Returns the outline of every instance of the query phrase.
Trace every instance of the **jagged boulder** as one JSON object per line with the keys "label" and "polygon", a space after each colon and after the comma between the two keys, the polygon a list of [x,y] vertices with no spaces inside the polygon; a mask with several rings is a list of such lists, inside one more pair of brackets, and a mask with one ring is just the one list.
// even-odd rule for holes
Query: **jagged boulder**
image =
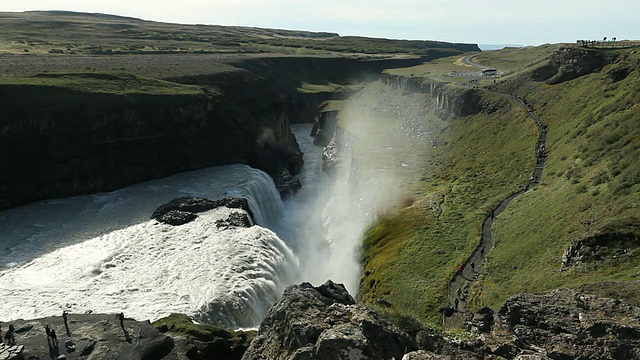
{"label": "jagged boulder", "polygon": [[[153,212],[151,218],[163,223],[171,225],[181,225],[197,219],[196,213],[208,211],[219,207],[238,208],[245,210],[249,217],[253,218],[247,199],[236,197],[222,198],[214,201],[206,198],[188,197],[174,198],[168,203],[162,205]],[[238,224],[244,223],[242,222],[235,222]]]}
{"label": "jagged boulder", "polygon": [[328,281],[317,288],[308,283],[287,287],[281,298],[270,310],[258,330],[258,334],[242,358],[246,360],[260,359],[401,359],[406,349],[414,349],[413,341],[408,335],[382,319],[375,312],[356,304],[343,285]]}
{"label": "jagged boulder", "polygon": [[[536,359],[640,359],[640,309],[615,299],[586,295],[569,289],[559,289],[547,293],[521,294],[510,298],[494,316],[490,333],[483,335],[484,342],[490,353],[507,358]],[[472,320],[478,315],[471,315],[464,321],[470,330],[478,331],[477,321]]]}

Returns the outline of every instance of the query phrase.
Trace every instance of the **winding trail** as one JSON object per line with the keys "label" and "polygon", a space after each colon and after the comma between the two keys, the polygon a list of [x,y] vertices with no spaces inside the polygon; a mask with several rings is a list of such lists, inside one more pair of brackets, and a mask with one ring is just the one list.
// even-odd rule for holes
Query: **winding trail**
{"label": "winding trail", "polygon": [[[443,316],[443,328],[448,329],[460,327],[466,313],[465,304],[468,297],[468,289],[478,276],[479,271],[494,245],[492,235],[492,225],[495,217],[501,214],[512,200],[538,184],[541,180],[546,158],[546,151],[547,127],[535,113],[532,107],[516,96],[509,94],[499,93],[508,97],[518,105],[526,109],[529,115],[536,123],[539,134],[536,146],[536,163],[528,184],[523,189],[512,194],[502,200],[494,210],[493,217],[490,213],[483,219],[482,234],[479,244],[470,256],[462,266],[462,271],[458,270],[449,282],[447,295],[449,307],[456,310],[452,312],[445,312]],[[464,62],[481,69],[485,67],[471,61],[477,54],[464,57]]]}

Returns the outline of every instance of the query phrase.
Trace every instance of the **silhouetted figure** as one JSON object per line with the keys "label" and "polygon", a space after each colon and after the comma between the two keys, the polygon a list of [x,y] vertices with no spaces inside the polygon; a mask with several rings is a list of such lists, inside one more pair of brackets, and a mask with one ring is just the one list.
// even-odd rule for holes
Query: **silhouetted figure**
{"label": "silhouetted figure", "polygon": [[13,324],[10,324],[6,333],[4,337],[5,342],[8,346],[12,346],[16,344],[15,339],[14,331],[15,331]]}
{"label": "silhouetted figure", "polygon": [[47,338],[48,342],[49,341],[51,330],[49,326],[50,325],[45,325],[45,330]]}
{"label": "silhouetted figure", "polygon": [[62,314],[64,322],[65,327],[68,327],[68,313],[65,309]]}
{"label": "silhouetted figure", "polygon": [[454,309],[457,310],[458,310],[459,303],[459,299],[457,298],[455,298],[454,301]]}
{"label": "silhouetted figure", "polygon": [[491,219],[494,219],[495,217],[495,211],[493,207],[489,209],[489,211]]}
{"label": "silhouetted figure", "polygon": [[472,270],[475,270],[475,266],[474,262],[470,262],[472,263],[470,265]]}
{"label": "silhouetted figure", "polygon": [[0,344],[3,343],[2,328],[0,323]]}
{"label": "silhouetted figure", "polygon": [[118,318],[120,323],[120,327],[124,329],[124,325],[123,323],[124,319],[124,315],[122,311],[119,315],[118,313]]}
{"label": "silhouetted figure", "polygon": [[58,341],[57,336],[55,330],[56,329],[51,328],[50,331],[50,336],[53,344],[57,347],[58,345]]}
{"label": "silhouetted figure", "polygon": [[457,270],[457,275],[460,275],[461,276],[464,269],[462,265],[460,265]]}
{"label": "silhouetted figure", "polygon": [[480,254],[483,255],[484,255],[485,251],[484,246],[482,249],[481,247]]}

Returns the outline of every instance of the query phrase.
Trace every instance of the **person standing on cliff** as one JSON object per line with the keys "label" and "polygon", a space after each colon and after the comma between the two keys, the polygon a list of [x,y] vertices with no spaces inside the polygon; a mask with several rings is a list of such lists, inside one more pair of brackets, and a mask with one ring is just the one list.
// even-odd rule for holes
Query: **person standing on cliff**
{"label": "person standing on cliff", "polygon": [[57,336],[55,330],[56,329],[51,328],[50,331],[50,336],[52,340],[52,344],[56,346],[58,345],[58,341]]}
{"label": "person standing on cliff", "polygon": [[13,325],[14,324],[10,324],[8,330],[5,335],[4,338],[5,342],[8,346],[12,346],[15,345],[15,337],[14,333],[15,329]]}
{"label": "person standing on cliff", "polygon": [[122,311],[121,313],[118,314],[118,318],[120,323],[120,327],[123,329],[124,329],[124,325],[123,323],[124,319],[124,315]]}

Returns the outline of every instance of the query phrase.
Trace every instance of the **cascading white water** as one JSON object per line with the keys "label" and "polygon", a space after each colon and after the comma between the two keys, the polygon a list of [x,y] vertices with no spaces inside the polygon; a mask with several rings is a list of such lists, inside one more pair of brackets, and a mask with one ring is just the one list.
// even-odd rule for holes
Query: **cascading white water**
{"label": "cascading white water", "polygon": [[304,154],[305,164],[300,178],[303,186],[296,196],[285,203],[285,212],[284,231],[278,231],[279,235],[293,247],[301,260],[299,280],[319,285],[330,279],[335,282],[344,284],[351,294],[355,296],[359,288],[360,267],[358,255],[362,232],[370,217],[361,205],[360,189],[356,188],[350,178],[351,169],[349,151],[345,152],[342,166],[331,178],[322,171],[322,148],[313,145],[313,140],[309,135],[312,125],[292,125],[291,127]]}
{"label": "cascading white water", "polygon": [[0,213],[0,297],[4,305],[0,308],[0,319],[31,318],[59,314],[64,308],[73,312],[124,312],[135,318],[153,320],[173,312],[190,314],[202,320],[230,327],[255,327],[286,285],[290,284],[297,273],[298,260],[285,243],[270,230],[258,226],[220,231],[215,227],[215,221],[228,216],[233,210],[223,208],[200,214],[194,222],[174,227],[147,220],[156,207],[176,197],[197,196],[214,199],[227,196],[243,196],[248,198],[256,223],[264,225],[274,225],[282,213],[282,204],[271,179],[262,172],[243,165],[230,165],[181,174],[165,179],[138,184],[115,192],[40,202]]}
{"label": "cascading white water", "polygon": [[[309,135],[311,125],[294,125],[293,129],[304,153],[305,165],[301,174],[302,189],[283,205],[270,177],[262,172],[243,165],[216,167],[177,175],[164,179],[143,183],[113,192],[35,203],[0,213],[0,297],[4,303],[0,310],[0,319],[33,318],[60,314],[63,309],[75,312],[124,312],[133,318],[154,320],[174,312],[189,314],[200,321],[235,328],[256,327],[287,285],[304,281],[320,284],[329,279],[344,284],[353,296],[357,293],[360,268],[357,257],[362,232],[372,215],[367,204],[369,188],[354,181],[348,155],[335,177],[329,178],[322,170],[322,148],[314,146]],[[218,231],[214,223],[239,209],[218,209],[200,214],[194,222],[174,227],[149,220],[150,215],[159,205],[182,196],[216,199],[228,196],[241,196],[248,199],[256,223],[276,231],[259,226]]]}

